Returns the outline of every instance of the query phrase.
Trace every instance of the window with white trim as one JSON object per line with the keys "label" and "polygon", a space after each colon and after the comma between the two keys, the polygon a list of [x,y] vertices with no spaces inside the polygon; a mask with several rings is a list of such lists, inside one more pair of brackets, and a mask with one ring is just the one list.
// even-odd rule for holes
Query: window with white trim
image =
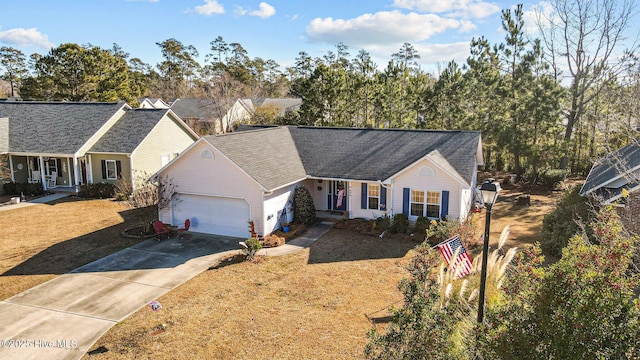
{"label": "window with white trim", "polygon": [[106,179],[109,180],[117,180],[117,169],[116,160],[105,160],[106,174]]}
{"label": "window with white trim", "polygon": [[379,209],[380,199],[380,186],[376,184],[371,184],[369,185],[368,186],[368,209],[373,209],[377,210]]}
{"label": "window with white trim", "polygon": [[410,216],[424,216],[430,218],[440,218],[441,200],[441,193],[437,191],[411,190],[410,205]]}

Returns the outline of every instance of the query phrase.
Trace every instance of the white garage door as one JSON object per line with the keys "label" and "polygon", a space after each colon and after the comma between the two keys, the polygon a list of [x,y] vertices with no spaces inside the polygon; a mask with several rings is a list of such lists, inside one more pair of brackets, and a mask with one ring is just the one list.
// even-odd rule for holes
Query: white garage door
{"label": "white garage door", "polygon": [[172,206],[173,224],[182,224],[187,218],[191,220],[191,226],[190,231],[246,238],[249,238],[248,222],[250,218],[250,212],[249,205],[245,200],[241,199],[208,196],[177,194]]}

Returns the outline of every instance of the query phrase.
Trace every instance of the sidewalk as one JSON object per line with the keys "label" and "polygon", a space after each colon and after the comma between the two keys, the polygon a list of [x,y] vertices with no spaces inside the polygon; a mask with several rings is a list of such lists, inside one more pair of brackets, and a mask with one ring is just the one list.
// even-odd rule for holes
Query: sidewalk
{"label": "sidewalk", "polygon": [[0,206],[0,211],[4,211],[16,209],[45,203],[50,202],[69,196],[69,194],[61,193],[57,193],[48,195],[31,200],[27,202],[22,202],[15,204],[11,204]]}
{"label": "sidewalk", "polygon": [[[223,257],[240,251],[237,242],[243,239],[204,234],[192,233],[191,238],[180,239],[176,237],[158,242],[150,239],[81,267],[0,302],[0,319],[4,320],[0,331],[0,359],[80,359],[103,334],[116,324],[171,290],[209,268]],[[280,247],[261,250],[260,255],[277,256],[289,254],[305,248],[327,232],[334,224],[321,222],[311,227],[301,236]]]}

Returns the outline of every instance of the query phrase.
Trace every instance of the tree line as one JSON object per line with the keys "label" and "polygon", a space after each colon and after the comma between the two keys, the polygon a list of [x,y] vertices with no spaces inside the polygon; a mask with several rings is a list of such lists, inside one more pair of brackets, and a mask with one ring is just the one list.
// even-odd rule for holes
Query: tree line
{"label": "tree line", "polygon": [[579,174],[587,173],[594,159],[607,151],[625,145],[637,137],[640,81],[640,69],[633,48],[620,52],[635,9],[634,1],[594,0],[552,0],[553,14],[537,12],[541,38],[530,39],[524,33],[525,19],[522,5],[502,11],[502,27],[506,37],[498,44],[481,37],[472,39],[468,59],[462,64],[452,61],[441,67],[437,76],[424,71],[418,64],[419,54],[410,43],[405,43],[381,69],[366,50],[360,50],[352,56],[348,47],[341,42],[321,57],[313,58],[304,51],[299,52],[294,65],[283,70],[275,60],[253,57],[238,43],[225,41],[220,35],[211,42],[203,64],[198,62],[199,50],[172,38],[157,43],[163,60],[154,67],[127,53],[116,44],[110,49],[67,43],[52,49],[45,55],[33,54],[27,59],[21,51],[8,47],[0,47],[0,69],[3,79],[10,83],[11,96],[19,95],[25,100],[111,101],[123,100],[135,105],[140,97],[171,99],[189,97],[212,98],[225,109],[241,97],[300,97],[304,102],[298,115],[278,120],[288,124],[324,126],[343,126],[482,131],[486,168],[492,170],[507,170],[533,179],[541,170],[559,168]]}

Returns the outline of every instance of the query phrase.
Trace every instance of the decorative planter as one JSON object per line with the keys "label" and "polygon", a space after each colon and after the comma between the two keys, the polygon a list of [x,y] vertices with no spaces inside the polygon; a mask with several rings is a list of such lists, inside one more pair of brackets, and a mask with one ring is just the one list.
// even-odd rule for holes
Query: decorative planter
{"label": "decorative planter", "polygon": [[288,233],[290,231],[290,227],[288,225],[286,226],[282,226],[282,230],[284,233]]}

